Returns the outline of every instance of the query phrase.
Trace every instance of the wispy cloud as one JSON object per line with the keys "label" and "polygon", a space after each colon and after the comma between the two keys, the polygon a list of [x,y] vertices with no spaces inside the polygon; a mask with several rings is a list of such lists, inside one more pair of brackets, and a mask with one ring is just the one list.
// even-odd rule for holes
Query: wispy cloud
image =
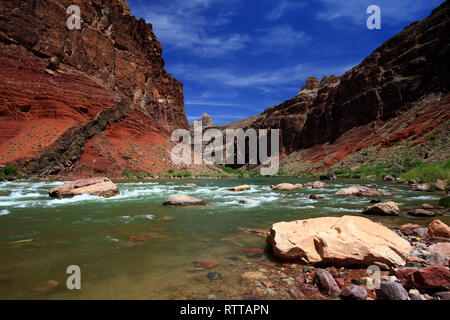
{"label": "wispy cloud", "polygon": [[307,77],[312,76],[322,77],[324,75],[337,74],[341,74],[352,67],[348,65],[324,66],[317,66],[306,64],[298,64],[292,66],[271,70],[259,70],[254,72],[244,73],[240,70],[230,70],[230,68],[206,68],[196,65],[177,65],[171,68],[172,72],[181,77],[200,84],[209,84],[214,83],[223,86],[239,88],[241,89],[250,88],[267,93],[273,90],[279,90],[280,86],[296,86],[300,88],[301,84]]}
{"label": "wispy cloud", "polygon": [[291,26],[286,24],[287,25],[281,25],[257,31],[259,35],[257,41],[257,45],[256,50],[258,53],[270,51],[282,51],[286,52],[291,49],[305,44],[311,39],[304,31],[300,31],[295,29]]}
{"label": "wispy cloud", "polygon": [[275,3],[274,4],[271,9],[267,15],[268,20],[277,20],[283,16],[287,10],[298,9],[296,8],[304,7],[304,3],[297,0],[279,0],[271,3]]}
{"label": "wispy cloud", "polygon": [[426,11],[425,8],[435,7],[442,3],[442,0],[417,0],[413,1],[409,0],[334,0],[319,0],[324,7],[316,16],[320,19],[330,21],[342,19],[348,20],[356,24],[362,24],[368,17],[366,11],[369,5],[377,5],[381,7],[382,23],[393,25],[407,22],[411,22],[417,18],[417,14]]}
{"label": "wispy cloud", "polygon": [[216,8],[217,5],[226,1],[220,0],[175,0],[175,1],[160,3],[150,3],[139,2],[140,15],[153,24],[155,33],[160,41],[164,43],[165,47],[170,50],[172,48],[185,50],[186,52],[203,57],[215,57],[242,50],[250,40],[250,36],[244,33],[228,32],[222,28],[219,32],[215,32],[214,28],[219,28],[232,22],[233,11],[229,9],[229,5],[226,6],[227,10],[217,7],[213,15],[204,13],[212,4]]}

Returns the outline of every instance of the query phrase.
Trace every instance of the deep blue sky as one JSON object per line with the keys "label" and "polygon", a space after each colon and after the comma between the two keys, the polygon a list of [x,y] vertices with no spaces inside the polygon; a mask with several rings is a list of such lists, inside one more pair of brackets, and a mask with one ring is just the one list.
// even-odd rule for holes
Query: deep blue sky
{"label": "deep blue sky", "polygon": [[[153,24],[155,33],[162,46],[167,71],[183,83],[187,115],[190,122],[200,117],[204,111],[209,113],[216,124],[231,122],[262,112],[266,108],[294,97],[303,85],[307,76],[315,76],[321,79],[323,75],[341,74],[358,64],[375,49],[385,41],[413,22],[427,17],[444,0],[152,0],[128,0],[132,14]],[[381,6],[382,30],[368,30],[366,26],[366,8],[372,4]]]}

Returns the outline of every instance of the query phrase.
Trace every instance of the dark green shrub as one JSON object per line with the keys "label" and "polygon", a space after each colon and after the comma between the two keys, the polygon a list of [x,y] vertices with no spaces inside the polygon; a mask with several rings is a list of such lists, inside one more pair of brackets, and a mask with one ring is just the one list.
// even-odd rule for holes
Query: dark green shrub
{"label": "dark green shrub", "polygon": [[445,198],[441,198],[440,202],[439,200],[439,205],[444,207],[448,207],[446,208],[450,207],[450,197],[443,197]]}

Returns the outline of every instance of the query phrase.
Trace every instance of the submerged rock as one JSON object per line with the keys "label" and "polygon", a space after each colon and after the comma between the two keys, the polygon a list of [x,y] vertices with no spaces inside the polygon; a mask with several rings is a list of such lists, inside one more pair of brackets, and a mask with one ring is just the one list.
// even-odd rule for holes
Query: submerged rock
{"label": "submerged rock", "polygon": [[422,209],[428,210],[433,209],[434,209],[434,206],[433,206],[429,204],[425,203],[423,204],[422,205]]}
{"label": "submerged rock", "polygon": [[262,273],[263,272],[255,271],[249,271],[242,274],[241,277],[242,280],[252,281],[259,280],[259,281],[267,279],[267,276]]}
{"label": "submerged rock", "polygon": [[294,184],[286,183],[282,183],[275,186],[271,186],[272,191],[273,190],[286,191],[298,189],[303,188],[303,185],[299,184]]}
{"label": "submerged rock", "polygon": [[233,187],[228,189],[228,191],[239,192],[246,191],[251,189],[251,187],[247,185],[241,185],[243,186],[239,186]]}
{"label": "submerged rock", "polygon": [[273,249],[275,255],[281,259],[290,260],[304,259],[313,264],[326,264],[336,266],[350,266],[365,267],[376,264],[383,268],[394,265],[404,265],[406,258],[410,255],[412,248],[408,242],[389,229],[366,218],[354,216],[345,216],[340,218],[334,217],[329,217],[278,223],[273,225],[267,238],[267,242]]}
{"label": "submerged rock", "polygon": [[136,236],[132,235],[134,236],[130,236],[129,239],[130,242],[138,243],[139,242],[146,242],[150,240],[150,237],[146,235],[142,235]]}
{"label": "submerged rock", "polygon": [[369,206],[364,209],[363,214],[370,215],[394,216],[396,216],[400,214],[400,210],[398,206],[395,202],[382,202],[384,203],[379,203],[372,206]]}
{"label": "submerged rock", "polygon": [[114,184],[110,179],[103,177],[98,178],[92,178],[79,180],[63,184],[56,187],[52,189],[48,194],[52,197],[63,198],[68,198],[83,194],[89,194],[97,196],[110,197],[120,194],[120,192],[116,184]]}
{"label": "submerged rock", "polygon": [[248,234],[253,234],[262,237],[266,238],[268,234],[268,232],[264,230],[253,229],[247,228],[237,228],[236,231],[237,232]]}
{"label": "submerged rock", "polygon": [[60,283],[54,280],[50,280],[46,282],[45,282],[31,290],[35,293],[39,293],[43,294],[45,293],[49,293],[57,289]]}
{"label": "submerged rock", "polygon": [[195,265],[206,268],[211,269],[219,265],[219,262],[218,262],[214,260],[198,260],[194,262]]}
{"label": "submerged rock", "polygon": [[186,187],[197,187],[197,185],[195,184],[185,184]]}
{"label": "submerged rock", "polygon": [[169,197],[164,203],[165,206],[205,206],[209,205],[209,203],[203,200],[192,197],[191,196],[183,195],[179,196],[176,195]]}

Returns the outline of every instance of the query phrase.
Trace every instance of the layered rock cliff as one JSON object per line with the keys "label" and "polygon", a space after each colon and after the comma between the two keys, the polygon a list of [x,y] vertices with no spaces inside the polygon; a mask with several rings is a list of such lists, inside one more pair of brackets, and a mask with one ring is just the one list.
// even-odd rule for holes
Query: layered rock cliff
{"label": "layered rock cliff", "polygon": [[[160,171],[171,166],[170,157],[166,152],[171,149],[170,134],[174,129],[189,127],[185,114],[182,83],[171,77],[164,68],[162,49],[152,30],[152,26],[143,20],[137,20],[131,15],[126,0],[93,0],[89,1],[73,0],[27,0],[21,1],[3,0],[0,5],[0,121],[0,164],[11,163],[18,164],[25,175],[63,174],[68,172],[84,175],[103,173],[115,176],[124,169],[139,171]],[[66,24],[69,15],[65,12],[70,5],[78,5],[81,10],[81,29],[69,30]]]}
{"label": "layered rock cliff", "polygon": [[263,113],[251,119],[245,119],[241,123],[256,129],[281,129],[281,154],[284,159],[287,155],[290,168],[306,163],[305,169],[318,171],[329,168],[349,155],[369,147],[386,148],[403,141],[412,146],[425,142],[435,135],[449,132],[450,106],[448,95],[450,84],[449,69],[450,45],[448,39],[450,32],[449,1],[446,1],[424,20],[412,24],[382,45],[356,67],[339,77],[332,76],[323,78],[320,82],[314,78],[310,78],[297,96],[281,104],[268,109]]}

